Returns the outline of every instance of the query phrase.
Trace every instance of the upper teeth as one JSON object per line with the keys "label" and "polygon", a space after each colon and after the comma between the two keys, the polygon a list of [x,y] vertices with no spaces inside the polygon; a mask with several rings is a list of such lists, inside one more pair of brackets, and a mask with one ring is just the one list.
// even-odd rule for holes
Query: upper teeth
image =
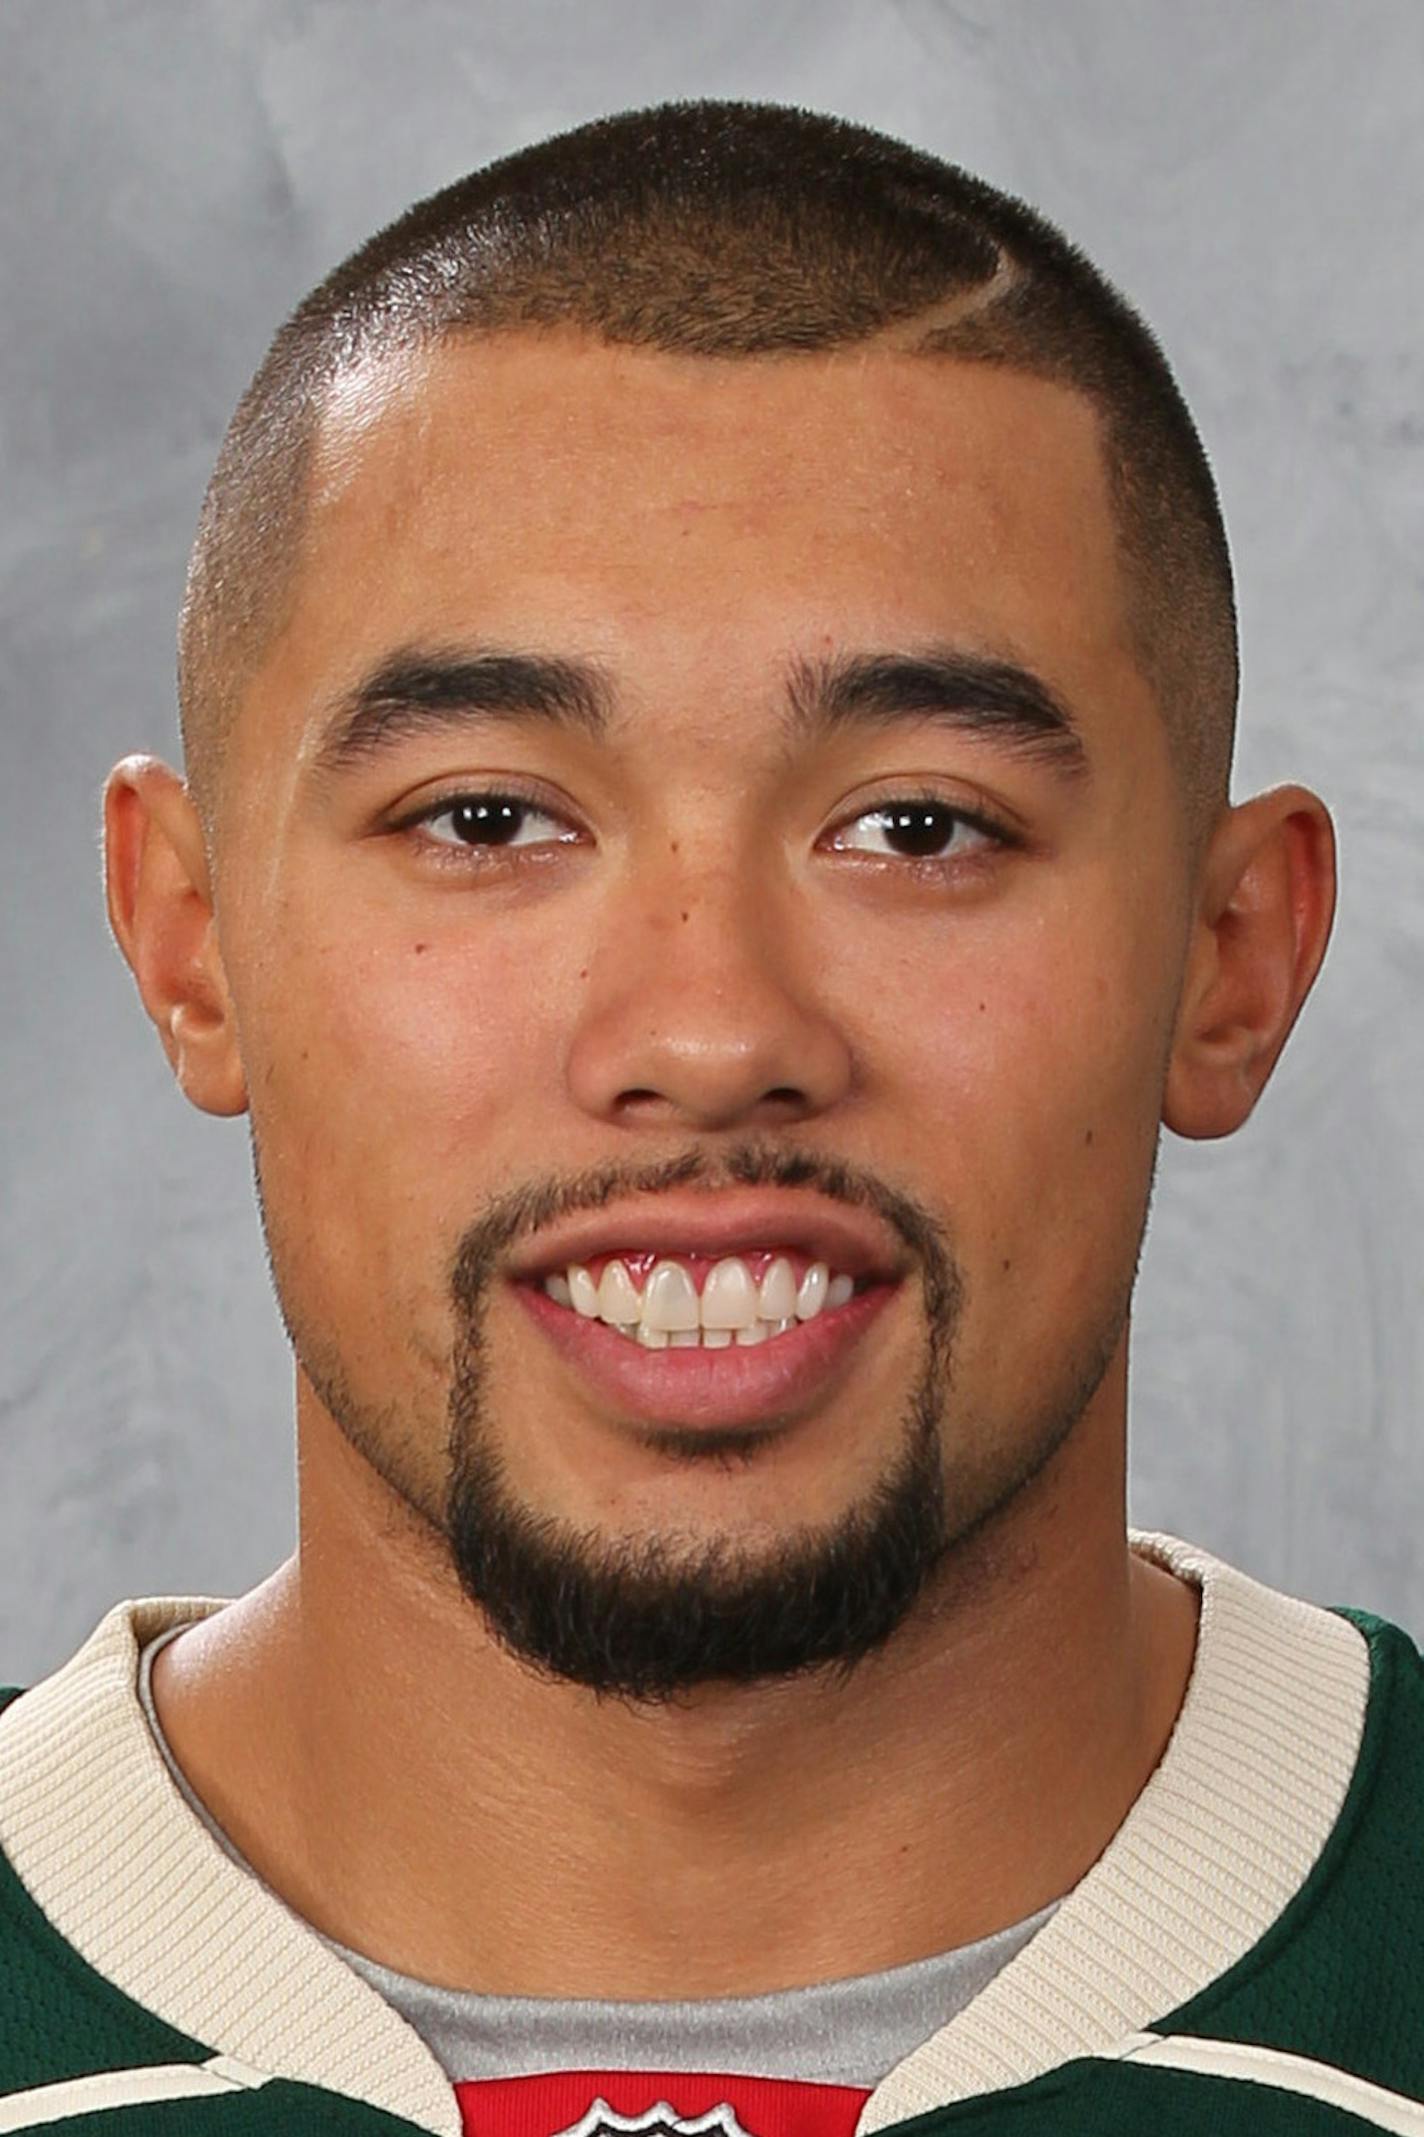
{"label": "upper teeth", "polygon": [[622,1260],[610,1258],[596,1284],[590,1269],[577,1263],[544,1279],[544,1290],[559,1303],[631,1333],[654,1347],[710,1341],[707,1347],[760,1342],[818,1314],[825,1307],[841,1307],[851,1296],[854,1282],[848,1274],[832,1274],[827,1264],[813,1261],[798,1284],[791,1260],[776,1255],[758,1284],[744,1259],[729,1255],[710,1269],[700,1296],[689,1271],[678,1260],[661,1259],[651,1271],[640,1294]]}

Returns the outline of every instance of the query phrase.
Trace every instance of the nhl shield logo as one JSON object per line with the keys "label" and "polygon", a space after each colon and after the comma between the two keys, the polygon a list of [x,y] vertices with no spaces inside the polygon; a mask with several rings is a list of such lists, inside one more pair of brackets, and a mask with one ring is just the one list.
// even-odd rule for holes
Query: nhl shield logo
{"label": "nhl shield logo", "polygon": [[602,2097],[596,2099],[576,2123],[557,2133],[555,2137],[751,2137],[739,2121],[732,2107],[725,2102],[693,2118],[678,2116],[669,2103],[661,2101],[637,2116],[626,2116],[615,2111]]}

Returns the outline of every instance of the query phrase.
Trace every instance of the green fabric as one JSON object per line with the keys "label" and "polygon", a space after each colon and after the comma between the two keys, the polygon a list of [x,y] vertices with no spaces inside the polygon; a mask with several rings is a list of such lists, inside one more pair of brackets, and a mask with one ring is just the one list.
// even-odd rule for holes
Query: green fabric
{"label": "green fabric", "polygon": [[318,2088],[275,2080],[256,2090],[235,2092],[216,2098],[148,2103],[75,2116],[42,2125],[46,2137],[413,2137],[426,2137],[416,2125]]}
{"label": "green fabric", "polygon": [[[163,2064],[205,2062],[216,2052],[156,2018],[97,1972],[57,1932],[30,1897],[7,1858],[0,1851],[0,2096],[99,2072]],[[313,2137],[339,2129],[367,2137],[408,2137],[415,2124],[311,2086],[276,2079],[259,2088],[212,2098],[158,2103],[71,2117],[47,2127],[71,2137],[168,2137],[197,2137],[210,2131],[213,2137]],[[18,1694],[19,1688],[0,1688],[0,1711]]]}
{"label": "green fabric", "polygon": [[[1363,1612],[1343,1611],[1368,1637],[1371,1660],[1371,1691],[1360,1755],[1342,1813],[1310,1878],[1256,1947],[1204,1992],[1151,2024],[1152,2033],[1254,2043],[1323,2063],[1413,2100],[1424,2098],[1424,1665],[1407,1634]],[[1015,2137],[1144,2137],[1210,2136],[1344,2137],[1379,2127],[1353,2114],[1265,2085],[1086,2058],[1019,2088],[930,2113],[897,2127],[898,2132],[1013,2132]]]}
{"label": "green fabric", "polygon": [[201,2062],[214,2053],[145,2011],[91,1968],[57,1932],[31,1900],[6,1858],[0,1853],[0,2094],[103,2070],[147,2063]]}
{"label": "green fabric", "polygon": [[1156,2029],[1268,2044],[1323,2061],[1410,2097],[1424,2098],[1424,1804],[1424,1666],[1413,1643],[1397,1629],[1360,1613],[1346,1612],[1371,1642],[1371,1693],[1364,1739],[1346,1805],[1311,1877],[1271,1930],[1236,1967]]}
{"label": "green fabric", "polygon": [[1370,2137],[1379,2137],[1379,2126],[1325,2104],[1264,2085],[1115,2063],[1077,2062],[1027,2086],[971,2101],[894,2126],[894,2137],[943,2132],[948,2137],[1075,2137]]}
{"label": "green fabric", "polygon": [[[1424,1664],[1404,1633],[1364,1614],[1345,1612],[1366,1633],[1371,1653],[1371,1691],[1361,1752],[1342,1814],[1309,1880],[1265,1937],[1209,1989],[1150,2025],[1152,2033],[1258,2044],[1329,2065],[1413,2100],[1424,2100],[1424,1852],[1420,1797],[1424,1768]],[[1379,2127],[1365,2118],[1271,2086],[1127,2063],[1082,2058],[1024,2086],[942,2108],[898,2126],[896,2135],[1014,2137],[1303,2137],[1345,2137]],[[0,2094],[107,2068],[203,2060],[213,2051],[166,2026],[96,1974],[45,1920],[0,1856]],[[80,2117],[50,2127],[83,2137],[202,2136],[262,2131],[265,2137],[306,2137],[307,2132],[408,2132],[413,2125],[312,2087],[276,2080],[256,2091]]]}

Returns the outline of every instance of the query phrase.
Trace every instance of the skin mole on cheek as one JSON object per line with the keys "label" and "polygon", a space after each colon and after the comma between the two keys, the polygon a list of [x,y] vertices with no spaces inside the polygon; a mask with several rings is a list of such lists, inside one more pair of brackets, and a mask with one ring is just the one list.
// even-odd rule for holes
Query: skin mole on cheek
{"label": "skin mole on cheek", "polygon": [[417,955],[423,954],[428,949],[428,944],[424,942],[416,942],[413,946],[413,952]]}
{"label": "skin mole on cheek", "polygon": [[1090,1128],[1086,1131],[1085,1140],[1085,1146],[1091,1146],[1094,1141],[1094,1130]]}

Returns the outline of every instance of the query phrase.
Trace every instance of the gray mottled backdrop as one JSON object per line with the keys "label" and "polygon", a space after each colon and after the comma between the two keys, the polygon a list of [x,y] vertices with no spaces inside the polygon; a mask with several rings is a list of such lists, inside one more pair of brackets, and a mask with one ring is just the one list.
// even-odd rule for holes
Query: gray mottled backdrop
{"label": "gray mottled backdrop", "polygon": [[1059,219],[1138,300],[1163,336],[1214,454],[1238,562],[1247,652],[1236,795],[1299,777],[1325,793],[1343,836],[1343,905],[1326,973],[1256,1118],[1233,1143],[1166,1147],[1139,1296],[1133,1382],[1135,1519],[1193,1534],[1255,1572],[1315,1597],[1364,1601],[1424,1628],[1421,1250],[1424,1011],[1424,724],[1424,390],[1420,228],[1424,210],[1424,7],[1406,0],[698,0],[0,0],[0,677],[4,746],[0,856],[0,1680],[23,1681],[63,1656],[120,1594],[246,1586],[287,1551],[292,1530],[291,1381],[252,1208],[245,1127],[193,1114],[177,1093],[105,930],[96,839],[100,783],[112,759],[139,745],[173,755],[172,623],[198,498],[226,417],[278,318],[338,255],[413,199],[490,156],[600,112],[672,95],[751,95],[808,104],[873,122],[978,169]]}

